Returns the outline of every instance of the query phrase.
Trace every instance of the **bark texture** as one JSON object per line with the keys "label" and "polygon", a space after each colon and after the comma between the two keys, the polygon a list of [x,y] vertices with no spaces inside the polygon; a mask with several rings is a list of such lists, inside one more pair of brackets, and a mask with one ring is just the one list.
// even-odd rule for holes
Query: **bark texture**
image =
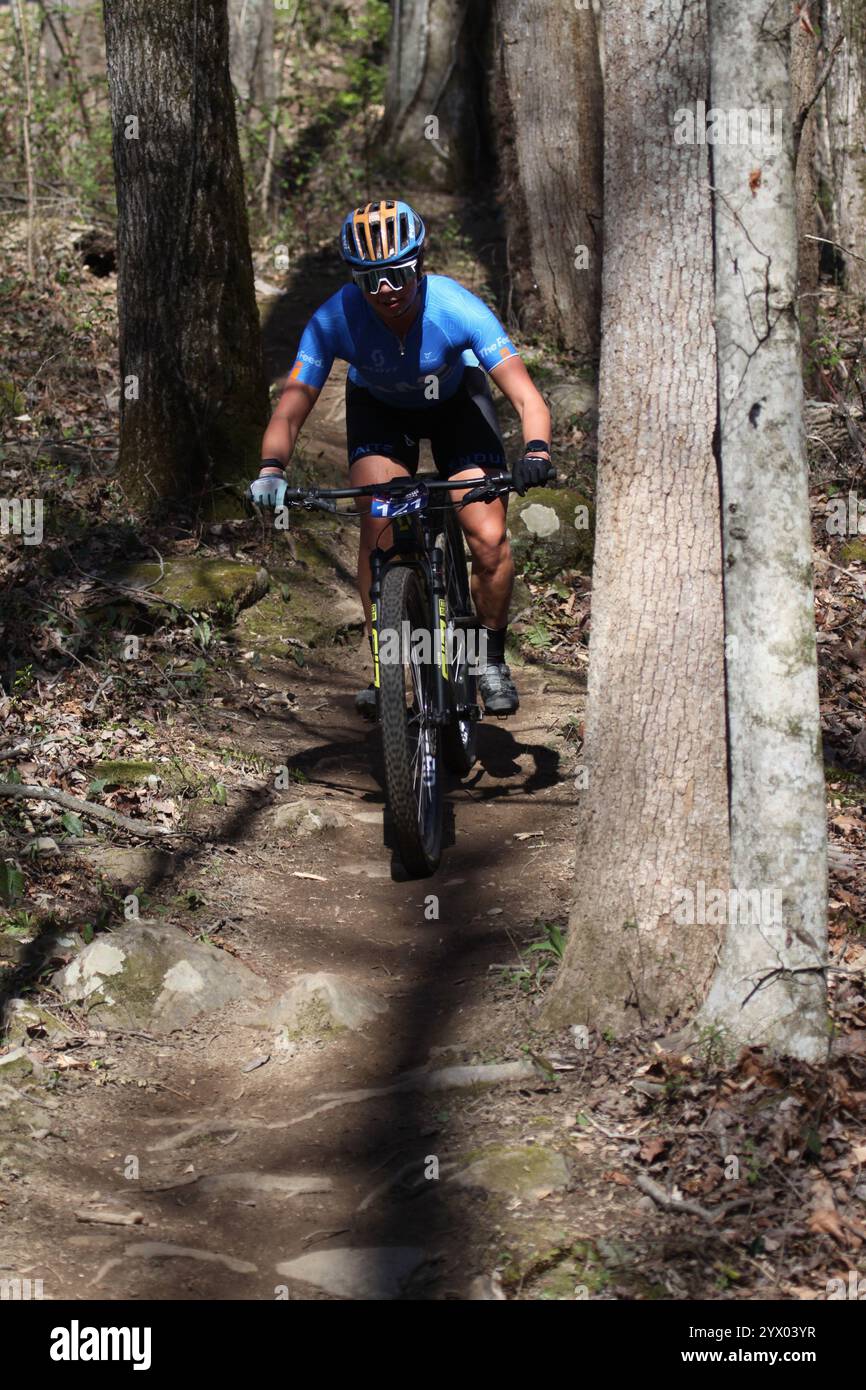
{"label": "bark texture", "polygon": [[[702,1015],[736,1042],[767,1045],[778,1051],[815,1061],[826,1055],[826,834],[813,601],[810,524],[797,315],[797,239],[791,122],[784,119],[773,140],[760,133],[751,143],[725,142],[714,147],[716,280],[731,786],[731,857],[733,886],[739,893],[766,893],[765,910],[729,919],[721,960]],[[711,102],[721,109],[790,109],[790,5],[779,0],[711,0]]]}
{"label": "bark texture", "polygon": [[864,105],[864,72],[866,68],[866,11],[861,0],[824,0],[824,44],[828,50],[838,33],[845,34],[845,40],[837,55],[827,86],[826,111],[830,147],[833,226],[832,237],[840,244],[845,261],[845,281],[847,289],[859,298],[861,311],[866,301],[866,109]]}
{"label": "bark texture", "polygon": [[500,194],[505,211],[511,305],[523,331],[545,331],[583,360],[596,361],[599,349],[602,245],[603,91],[595,17],[591,8],[576,10],[571,0],[495,0],[495,40],[496,68],[492,91],[500,171]]}
{"label": "bark texture", "polygon": [[121,397],[120,477],[130,499],[141,506],[179,497],[207,500],[208,509],[227,510],[226,486],[244,481],[257,455],[268,408],[228,58],[227,0],[104,0],[117,198]]}
{"label": "bark texture", "polygon": [[598,487],[589,678],[584,755],[589,785],[579,793],[575,894],[565,958],[544,1010],[546,1024],[583,1023],[616,1030],[674,1015],[701,1002],[713,965],[719,928],[708,924],[681,926],[673,919],[679,893],[702,882],[725,889],[728,865],[721,552],[717,469],[713,449],[716,400],[710,193],[706,145],[674,143],[675,113],[706,96],[707,34],[704,6],[664,0],[651,6],[613,0],[606,8],[605,214]]}
{"label": "bark texture", "polygon": [[427,182],[443,188],[467,187],[488,172],[488,140],[483,100],[485,82],[482,56],[489,19],[489,0],[474,0],[468,5],[459,0],[394,0],[383,133],[387,154],[402,164],[407,180],[423,184]]}

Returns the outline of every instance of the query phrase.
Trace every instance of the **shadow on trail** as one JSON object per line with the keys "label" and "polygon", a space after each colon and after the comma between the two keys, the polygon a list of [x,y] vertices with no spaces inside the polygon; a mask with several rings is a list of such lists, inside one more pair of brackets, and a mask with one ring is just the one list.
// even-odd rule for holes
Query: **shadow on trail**
{"label": "shadow on trail", "polygon": [[[451,1165],[465,1157],[460,1124],[465,1108],[485,1104],[477,1092],[397,1090],[341,1106],[292,1127],[292,1117],[316,1108],[325,1094],[340,1096],[357,1089],[387,1089],[418,1068],[438,1068],[466,1060],[478,1043],[462,1016],[485,989],[488,963],[502,959],[505,939],[501,922],[486,915],[487,905],[507,898],[509,853],[499,828],[484,825],[484,803],[512,792],[529,801],[532,787],[548,787],[557,780],[557,754],[494,725],[483,729],[480,750],[484,770],[504,783],[476,790],[469,846],[460,848],[459,869],[446,852],[438,873],[425,880],[376,879],[364,884],[364,906],[346,923],[336,915],[351,886],[342,877],[338,838],[327,886],[309,885],[309,895],[286,897],[287,939],[280,969],[327,969],[356,980],[384,981],[389,1013],[341,1046],[336,1042],[319,1073],[299,1088],[285,1072],[254,1106],[256,1116],[289,1120],[290,1128],[251,1131],[231,1154],[206,1171],[245,1167],[263,1172],[323,1174],[333,1179],[335,1194],[318,1220],[294,1202],[274,1210],[261,1203],[257,1219],[273,1228],[262,1253],[269,1253],[276,1235],[284,1260],[344,1246],[367,1251],[368,1271],[378,1270],[387,1287],[394,1248],[424,1252],[421,1280],[389,1298],[465,1298],[470,1277],[490,1271],[482,1254],[495,1238],[493,1206],[466,1193],[451,1180]],[[268,726],[278,739],[280,725],[319,739],[289,759],[316,790],[350,794],[359,805],[385,803],[379,729],[357,723],[341,688],[352,676],[334,672],[335,695],[326,733],[288,711]],[[249,1246],[251,1213],[229,1200],[215,1204],[192,1189],[158,1197],[168,1219],[179,1204],[191,1203],[190,1215],[208,1220],[208,1248],[239,1252]],[[170,876],[180,878],[196,856],[234,840],[254,838],[258,818],[273,798],[268,786],[245,794],[206,845],[191,846],[172,857]],[[180,1270],[168,1263],[161,1272],[159,1298],[188,1297]],[[226,1093],[217,1101],[218,1113],[231,1117],[245,1113]],[[527,911],[525,900],[514,894],[512,925]],[[262,1282],[276,1278],[265,1258],[257,1261]],[[228,1297],[217,1275],[208,1296]],[[424,910],[432,895],[438,900],[435,917]],[[493,893],[484,886],[488,878],[502,881]],[[435,1284],[426,1285],[424,1276],[439,1269]],[[532,757],[528,772],[515,760]],[[292,1286],[296,1297],[305,1297],[305,1286]],[[372,861],[382,852],[369,846],[366,851]]]}

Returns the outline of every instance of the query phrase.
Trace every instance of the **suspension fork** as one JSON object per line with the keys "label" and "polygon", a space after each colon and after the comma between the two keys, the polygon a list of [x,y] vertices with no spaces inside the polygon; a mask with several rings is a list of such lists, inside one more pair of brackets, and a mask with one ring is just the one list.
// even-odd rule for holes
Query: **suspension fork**
{"label": "suspension fork", "polygon": [[381,593],[382,553],[378,548],[373,548],[370,557],[371,579],[370,595],[371,605],[371,640],[373,663],[374,686],[378,694],[380,683],[379,644],[379,609]]}
{"label": "suspension fork", "polygon": [[436,723],[441,725],[449,721],[450,715],[448,695],[450,686],[447,658],[447,609],[443,550],[434,546],[430,552],[430,577],[432,606],[431,619],[431,636],[434,671],[435,715]]}

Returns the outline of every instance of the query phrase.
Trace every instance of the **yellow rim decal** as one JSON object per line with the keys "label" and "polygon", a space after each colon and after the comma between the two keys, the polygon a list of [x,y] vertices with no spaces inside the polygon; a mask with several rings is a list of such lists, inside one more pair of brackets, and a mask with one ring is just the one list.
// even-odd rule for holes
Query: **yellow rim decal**
{"label": "yellow rim decal", "polygon": [[380,685],[379,672],[378,640],[377,621],[377,613],[376,604],[371,605],[372,637],[373,666],[374,670],[374,687],[378,690]]}
{"label": "yellow rim decal", "polygon": [[439,598],[439,605],[441,642],[441,663],[443,678],[448,681],[449,677],[446,652],[446,606],[444,598]]}

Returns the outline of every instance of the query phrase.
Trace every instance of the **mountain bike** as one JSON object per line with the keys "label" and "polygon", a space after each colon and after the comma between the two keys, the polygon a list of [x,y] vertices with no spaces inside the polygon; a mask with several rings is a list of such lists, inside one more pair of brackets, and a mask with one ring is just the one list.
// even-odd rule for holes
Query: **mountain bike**
{"label": "mountain bike", "polygon": [[[337,500],[370,496],[372,514],[390,521],[393,545],[373,550],[371,557],[372,646],[378,720],[381,725],[387,799],[401,860],[411,877],[432,875],[441,860],[443,817],[443,769],[464,778],[475,763],[477,723],[482,717],[467,638],[479,628],[471,601],[463,534],[456,512],[467,504],[505,496],[511,485],[511,474],[502,473],[458,482],[428,477],[394,479],[386,483],[335,489],[289,488],[283,501],[286,507],[337,513]],[[449,494],[463,489],[464,497],[455,504]]]}

